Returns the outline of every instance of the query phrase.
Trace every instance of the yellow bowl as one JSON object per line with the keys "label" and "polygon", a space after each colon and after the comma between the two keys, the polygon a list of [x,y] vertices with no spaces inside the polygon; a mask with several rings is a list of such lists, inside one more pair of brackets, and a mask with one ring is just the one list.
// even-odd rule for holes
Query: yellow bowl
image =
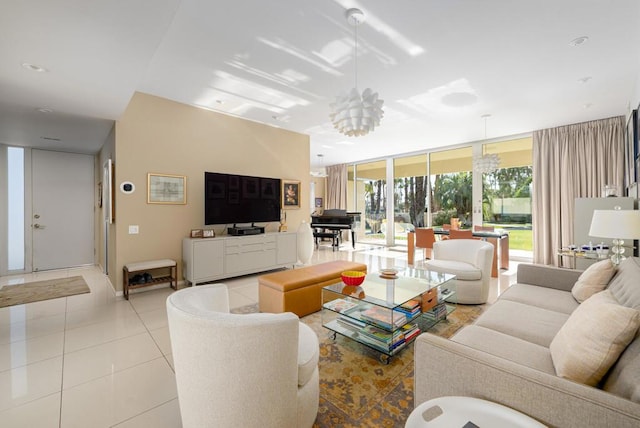
{"label": "yellow bowl", "polygon": [[347,285],[357,286],[362,284],[365,278],[366,273],[358,271],[345,271],[341,273],[341,278],[343,282]]}

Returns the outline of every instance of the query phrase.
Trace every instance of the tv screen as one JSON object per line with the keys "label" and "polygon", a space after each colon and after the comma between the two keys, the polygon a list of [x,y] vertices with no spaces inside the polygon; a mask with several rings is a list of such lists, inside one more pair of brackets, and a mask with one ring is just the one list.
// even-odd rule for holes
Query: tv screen
{"label": "tv screen", "polygon": [[280,220],[281,179],[205,172],[205,225],[240,223],[271,222]]}

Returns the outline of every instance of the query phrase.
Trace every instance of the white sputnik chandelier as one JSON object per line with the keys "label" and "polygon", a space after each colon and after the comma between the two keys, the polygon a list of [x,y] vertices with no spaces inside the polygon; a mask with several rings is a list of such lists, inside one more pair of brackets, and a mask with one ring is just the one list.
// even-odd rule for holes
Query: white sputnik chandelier
{"label": "white sputnik chandelier", "polygon": [[329,115],[334,126],[339,132],[350,137],[354,137],[363,136],[374,130],[375,127],[379,125],[383,114],[382,106],[384,101],[378,98],[378,93],[366,88],[361,95],[357,88],[357,28],[364,20],[364,13],[357,8],[347,9],[346,15],[348,23],[355,27],[354,41],[355,87],[347,94],[342,94],[336,97],[335,103],[330,104],[332,111]]}

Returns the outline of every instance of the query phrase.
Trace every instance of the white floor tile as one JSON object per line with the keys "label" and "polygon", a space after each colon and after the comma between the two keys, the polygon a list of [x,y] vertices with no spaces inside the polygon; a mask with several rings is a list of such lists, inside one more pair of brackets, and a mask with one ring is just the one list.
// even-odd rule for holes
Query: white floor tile
{"label": "white floor tile", "polygon": [[100,322],[77,328],[67,330],[65,336],[65,353],[70,352],[97,345],[118,339],[136,335],[147,331],[137,314],[128,314],[109,321]]}
{"label": "white floor tile", "polygon": [[118,300],[109,305],[104,305],[75,310],[66,314],[66,329],[70,329],[77,328],[97,323],[111,321],[126,316],[136,316],[135,312],[129,303],[123,300]]}
{"label": "white floor tile", "polygon": [[162,353],[147,331],[146,332],[141,334],[117,340],[96,346],[65,354],[63,369],[63,388],[66,389],[138,365],[162,357]]}
{"label": "white floor tile", "polygon": [[62,375],[62,357],[57,357],[42,361],[18,368],[0,372],[0,412],[52,394],[60,391]]}
{"label": "white floor tile", "polygon": [[151,290],[133,294],[129,296],[129,301],[136,312],[140,313],[159,309],[166,308],[166,299],[174,290],[168,287],[166,288]]}
{"label": "white floor tile", "polygon": [[235,290],[229,290],[229,305],[230,309],[232,309],[257,303],[257,299],[252,299],[242,294]]}
{"label": "white floor tile", "polygon": [[122,422],[176,398],[177,394],[174,375],[164,357],[91,381],[63,391],[61,424],[62,428],[110,427],[118,423]]}
{"label": "white floor tile", "polygon": [[178,399],[174,399],[162,405],[152,409],[140,415],[134,417],[122,423],[115,426],[114,428],[181,428],[182,424],[180,414]]}
{"label": "white floor tile", "polygon": [[162,308],[149,311],[139,313],[139,316],[144,324],[148,330],[152,330],[168,326],[167,312],[166,308]]}
{"label": "white floor tile", "polygon": [[64,339],[64,332],[52,333],[54,334],[39,337],[24,341],[19,341],[0,345],[0,372],[11,369],[20,367],[50,358],[62,355]]}
{"label": "white floor tile", "polygon": [[25,311],[21,311],[19,307],[12,307],[16,308],[12,315],[13,320],[10,324],[0,323],[0,344],[4,344],[32,339],[64,331],[64,327],[65,313],[47,317],[32,319],[28,319]]}
{"label": "white floor tile", "polygon": [[0,309],[0,324],[22,322],[35,319],[44,318],[65,313],[66,309],[66,301],[64,297],[59,299],[55,299],[36,302],[24,305],[18,305],[6,307]]}
{"label": "white floor tile", "polygon": [[161,352],[165,355],[171,355],[171,346],[170,339],[169,326],[150,331],[150,333],[158,347],[160,348]]}
{"label": "white floor tile", "polygon": [[24,428],[28,427],[47,428],[59,428],[61,393],[58,392],[47,396],[7,410],[0,412],[0,421],[2,428]]}

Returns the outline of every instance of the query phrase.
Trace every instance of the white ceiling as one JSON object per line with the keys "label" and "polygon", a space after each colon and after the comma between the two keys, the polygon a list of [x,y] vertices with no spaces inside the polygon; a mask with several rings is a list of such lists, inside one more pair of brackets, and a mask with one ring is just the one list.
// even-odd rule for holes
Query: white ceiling
{"label": "white ceiling", "polygon": [[[0,143],[90,153],[99,151],[113,124],[122,114],[135,90],[311,135],[311,162],[317,166],[360,160],[485,139],[485,113],[487,139],[524,133],[532,130],[626,114],[640,74],[640,2],[636,0],[556,0],[520,1],[498,0],[361,0],[276,0],[272,1],[156,0],[20,0],[0,4]],[[364,10],[367,21],[358,28],[358,87],[373,87],[385,101],[382,123],[366,137],[346,138],[334,130],[328,119],[329,105],[339,93],[354,86],[353,29],[343,15],[350,6]],[[48,72],[25,70],[23,62],[43,66]],[[588,42],[571,48],[570,40],[588,35]],[[37,112],[38,107],[52,109],[51,113]]]}

